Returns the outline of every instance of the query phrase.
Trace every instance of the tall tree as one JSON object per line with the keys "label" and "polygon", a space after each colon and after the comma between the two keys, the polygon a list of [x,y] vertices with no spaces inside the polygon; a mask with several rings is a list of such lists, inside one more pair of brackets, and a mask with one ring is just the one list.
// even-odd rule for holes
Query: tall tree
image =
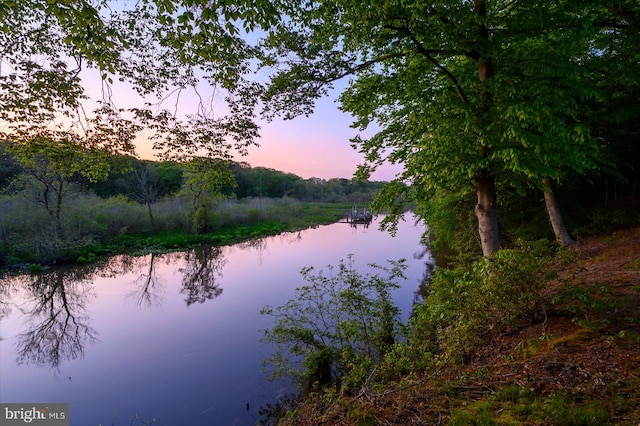
{"label": "tall tree", "polygon": [[64,203],[72,188],[72,178],[76,175],[81,175],[93,182],[107,177],[109,166],[104,160],[105,152],[89,150],[81,147],[77,140],[65,134],[62,135],[50,132],[43,132],[38,135],[34,135],[26,142],[9,144],[9,148],[22,168],[23,172],[22,179],[16,180],[15,184],[26,198],[43,207],[52,220],[54,240],[56,247],[60,239],[64,238],[63,220]]}
{"label": "tall tree", "polygon": [[[419,191],[407,191],[403,185],[391,184],[378,204],[392,204],[399,188],[406,195],[447,193],[464,195],[470,191],[475,192],[478,229],[483,255],[489,256],[501,247],[498,230],[496,184],[500,180],[527,178],[529,185],[542,185],[543,178],[557,177],[562,169],[583,169],[580,159],[595,147],[585,128],[573,119],[576,103],[583,94],[578,87],[558,86],[552,75],[579,70],[576,55],[583,52],[587,40],[579,14],[569,8],[573,2],[559,0],[543,4],[524,2],[475,0],[471,1],[449,0],[427,3],[419,1],[400,2],[385,0],[371,2],[334,0],[322,2],[284,2],[287,18],[271,30],[265,45],[271,52],[264,64],[278,66],[266,95],[266,115],[282,114],[286,117],[310,113],[317,98],[327,94],[333,82],[349,76],[349,86],[340,96],[341,108],[355,116],[354,126],[362,130],[374,125],[381,130],[368,139],[355,138],[353,143],[365,153],[367,162],[359,172],[367,177],[385,158],[394,163],[404,163],[406,169],[397,180],[425,187]],[[536,156],[550,147],[572,160],[564,161],[550,155]],[[530,108],[527,102],[544,93],[543,109]],[[560,117],[551,129],[543,125],[546,117]],[[560,50],[558,39],[565,40],[575,38],[567,48]],[[527,55],[528,46],[536,49]],[[546,66],[552,67],[553,71],[543,71]]]}

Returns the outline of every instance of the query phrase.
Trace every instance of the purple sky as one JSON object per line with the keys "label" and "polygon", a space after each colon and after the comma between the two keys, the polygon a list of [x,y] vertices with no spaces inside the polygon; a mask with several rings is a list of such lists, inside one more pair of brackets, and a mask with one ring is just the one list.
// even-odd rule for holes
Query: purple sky
{"label": "purple sky", "polygon": [[[350,139],[357,135],[358,131],[350,127],[352,120],[350,116],[338,110],[337,104],[330,99],[324,99],[319,102],[315,112],[309,117],[301,116],[289,121],[279,120],[262,124],[260,146],[251,148],[248,156],[243,159],[253,166],[264,166],[296,174],[304,178],[317,177],[328,179],[333,177],[344,178],[352,178],[358,164],[363,163],[363,156],[351,147]],[[401,169],[397,166],[385,165],[372,176],[371,180],[392,180]]]}
{"label": "purple sky", "polygon": [[[254,167],[261,166],[295,174],[303,178],[319,177],[324,179],[335,178],[352,178],[359,164],[363,163],[363,155],[352,148],[349,141],[358,134],[358,130],[351,128],[352,117],[340,111],[335,100],[339,94],[340,87],[331,92],[330,96],[317,101],[315,112],[309,117],[301,116],[291,120],[276,119],[271,122],[261,121],[259,147],[251,147],[247,156],[236,156],[235,161],[245,161]],[[113,92],[111,98],[116,106],[125,109],[132,106],[143,106],[143,101],[128,84],[116,82],[112,88]],[[178,100],[170,98],[163,101],[162,108],[177,110],[179,114],[190,114],[195,112],[198,99],[194,93],[181,93]],[[83,78],[87,92],[92,100],[102,99],[103,94],[99,75],[86,69]],[[203,85],[197,89],[201,97],[215,100],[209,102],[212,109],[218,116],[224,114],[226,107],[220,95],[211,90],[208,86]],[[370,177],[374,180],[392,180],[401,170],[400,166],[385,165]],[[151,148],[151,144],[141,140],[137,145],[137,153],[142,158],[153,158],[154,152]],[[91,106],[85,106],[86,110],[92,110]]]}

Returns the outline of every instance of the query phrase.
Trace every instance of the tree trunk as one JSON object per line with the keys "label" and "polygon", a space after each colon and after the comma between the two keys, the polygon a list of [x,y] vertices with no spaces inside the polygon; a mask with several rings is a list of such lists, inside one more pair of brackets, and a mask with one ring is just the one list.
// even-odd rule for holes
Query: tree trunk
{"label": "tree trunk", "polygon": [[[480,84],[479,100],[477,113],[478,127],[484,132],[490,124],[489,114],[493,104],[493,99],[490,82],[494,75],[494,65],[488,49],[489,41],[489,30],[485,24],[487,15],[486,0],[475,0],[474,11],[476,18],[477,50],[473,55],[476,62]],[[485,169],[479,171],[476,175],[476,184],[477,204],[475,208],[482,251],[485,258],[490,258],[496,251],[500,250],[499,231],[497,219],[495,179],[490,170]],[[485,160],[490,154],[490,147],[485,141],[481,141],[479,156]]]}
{"label": "tree trunk", "polygon": [[494,177],[484,174],[476,178],[476,184],[477,204],[475,208],[475,212],[478,222],[478,227],[483,256],[489,258],[497,251],[501,248],[499,237],[496,204],[496,194]]}
{"label": "tree trunk", "polygon": [[551,224],[553,228],[556,239],[561,246],[566,247],[574,242],[569,235],[564,224],[555,193],[552,180],[546,177],[543,181],[546,188],[544,195],[545,202]]}
{"label": "tree trunk", "polygon": [[155,232],[155,227],[154,220],[152,212],[151,203],[152,202],[148,201],[146,203],[147,205],[151,228],[152,233]]}

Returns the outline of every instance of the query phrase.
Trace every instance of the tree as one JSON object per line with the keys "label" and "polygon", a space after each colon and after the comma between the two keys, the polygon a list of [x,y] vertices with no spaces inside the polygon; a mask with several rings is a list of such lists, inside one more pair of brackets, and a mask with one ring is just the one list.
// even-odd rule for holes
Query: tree
{"label": "tree", "polygon": [[139,203],[146,205],[152,233],[155,229],[155,223],[151,205],[161,197],[163,192],[160,178],[154,166],[147,162],[143,162],[135,161],[130,173],[127,174],[129,187],[128,196]]}
{"label": "tree", "polygon": [[216,195],[220,194],[225,187],[235,187],[236,185],[232,170],[228,162],[221,160],[204,157],[195,157],[182,165],[184,172],[184,181],[181,191],[192,199],[192,207],[194,211],[203,204],[202,196],[206,193]]}
{"label": "tree", "polygon": [[9,152],[7,148],[9,144],[8,142],[0,142],[0,190],[6,188],[11,182],[14,179],[19,175],[21,169],[14,156]]}
{"label": "tree", "polygon": [[206,157],[195,157],[183,164],[185,178],[181,191],[184,194],[190,197],[192,202],[192,211],[194,219],[194,230],[197,233],[203,230],[207,227],[207,208],[203,196],[208,195],[213,197],[221,195],[224,188],[232,188],[236,186],[233,173],[228,162],[223,160]]}
{"label": "tree", "polygon": [[177,193],[182,186],[184,178],[184,171],[180,164],[172,161],[164,161],[160,162],[154,163],[154,167],[159,177],[161,184],[163,195],[169,195]]}
{"label": "tree", "polygon": [[108,171],[108,164],[104,159],[104,153],[100,151],[94,151],[82,148],[76,139],[70,135],[51,132],[43,132],[32,136],[25,142],[9,144],[9,148],[22,168],[24,177],[14,182],[26,198],[43,207],[51,218],[53,223],[54,239],[56,247],[60,239],[64,238],[64,232],[62,222],[64,203],[72,188],[72,178],[76,175],[81,175],[91,181],[95,181],[106,178]]}
{"label": "tree", "polygon": [[[604,186],[605,202],[618,196],[618,187],[626,183],[630,198],[635,198],[640,180],[640,150],[637,142],[640,135],[640,106],[637,101],[640,91],[640,52],[638,48],[640,41],[640,3],[632,1],[606,2],[594,0],[591,14],[594,36],[593,48],[585,60],[589,72],[588,79],[590,86],[598,93],[598,97],[582,105],[582,117],[589,124],[591,131],[605,149],[607,162],[604,168],[605,182]],[[608,182],[613,182],[613,191],[610,191]]]}
{"label": "tree", "polygon": [[[392,183],[378,200],[378,206],[392,206],[399,195],[394,189],[401,189],[404,196],[444,197],[446,193],[464,195],[473,190],[476,200],[475,212],[483,255],[488,256],[500,248],[497,213],[497,184],[511,180],[527,185],[542,186],[543,179],[560,177],[567,172],[580,172],[592,164],[592,158],[584,154],[597,148],[585,127],[575,119],[578,102],[585,96],[584,85],[558,84],[557,77],[569,77],[570,84],[580,83],[578,55],[585,52],[589,41],[586,20],[580,18],[580,5],[561,0],[543,4],[524,2],[475,0],[471,1],[448,0],[435,3],[377,1],[371,2],[333,0],[329,2],[285,2],[288,18],[270,31],[264,47],[272,53],[263,64],[278,66],[265,96],[267,117],[282,113],[286,117],[310,113],[317,98],[327,94],[334,81],[350,76],[349,87],[340,95],[341,108],[355,116],[354,126],[362,130],[375,126],[381,130],[367,140],[356,137],[352,142],[366,155],[366,164],[359,169],[360,176],[368,176],[384,159],[405,165],[405,171],[396,181],[424,187],[416,192]],[[548,117],[554,118],[552,126],[543,125]],[[527,102],[541,98],[532,108]],[[541,156],[550,146],[553,152]],[[428,204],[428,198],[416,201]]]}
{"label": "tree", "polygon": [[[120,120],[131,120],[146,127],[157,147],[180,156],[193,155],[202,148],[218,153],[221,147],[234,147],[242,152],[256,139],[258,126],[253,121],[253,104],[242,104],[239,100],[256,100],[255,96],[238,96],[255,90],[256,86],[243,78],[255,52],[241,36],[241,31],[250,32],[258,25],[267,26],[274,20],[270,1],[242,2],[174,0],[145,0],[124,3],[110,0],[26,0],[0,2],[0,56],[3,65],[0,71],[0,120],[6,124],[0,138],[14,141],[24,129],[50,129],[56,126],[80,138],[108,142],[112,152],[132,153],[131,139],[105,138]],[[143,108],[119,109],[113,95],[114,81],[126,82],[148,102]],[[178,116],[177,105],[181,93],[190,87],[199,99],[197,111],[185,117]],[[215,114],[206,98],[197,88],[203,81],[224,95],[225,107]],[[87,70],[96,71],[101,77],[102,99],[90,99],[82,80]],[[177,99],[173,111],[162,110],[162,104],[170,98]],[[111,126],[93,122],[94,117],[110,115]],[[98,105],[95,112],[91,103],[96,101]]]}

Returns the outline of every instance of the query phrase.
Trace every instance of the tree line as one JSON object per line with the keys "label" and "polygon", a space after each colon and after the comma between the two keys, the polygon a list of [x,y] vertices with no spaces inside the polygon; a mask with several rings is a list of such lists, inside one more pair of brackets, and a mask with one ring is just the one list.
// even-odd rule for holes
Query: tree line
{"label": "tree line", "polygon": [[[120,195],[143,202],[148,199],[152,201],[167,196],[191,193],[197,198],[194,179],[200,179],[199,188],[227,197],[241,199],[249,197],[262,197],[275,198],[290,197],[301,201],[316,202],[348,202],[363,203],[370,202],[372,198],[386,182],[339,178],[324,179],[315,177],[305,179],[295,174],[264,167],[253,167],[245,162],[221,162],[211,161],[205,158],[195,158],[183,163],[172,161],[141,160],[134,157],[122,158],[113,157],[108,163],[109,172],[104,175],[104,179],[94,180],[78,172],[68,175],[68,183],[79,185],[85,190],[90,191],[103,198]],[[44,158],[50,155],[43,152],[43,161],[30,163],[21,163],[8,142],[0,144],[0,190],[10,193],[18,188],[18,182],[25,178],[25,174],[37,175],[46,173],[46,168],[54,166]]]}
{"label": "tree line", "polygon": [[0,264],[45,263],[61,260],[87,259],[96,256],[91,247],[114,237],[125,238],[129,235],[151,235],[166,232],[180,232],[188,239],[206,233],[217,233],[224,225],[277,222],[282,230],[293,220],[302,216],[300,205],[304,203],[352,203],[358,205],[368,205],[384,182],[364,182],[348,179],[305,179],[293,174],[247,164],[194,156],[186,162],[141,160],[130,156],[114,156],[99,150],[87,150],[70,141],[45,139],[36,144],[23,145],[0,141]]}

